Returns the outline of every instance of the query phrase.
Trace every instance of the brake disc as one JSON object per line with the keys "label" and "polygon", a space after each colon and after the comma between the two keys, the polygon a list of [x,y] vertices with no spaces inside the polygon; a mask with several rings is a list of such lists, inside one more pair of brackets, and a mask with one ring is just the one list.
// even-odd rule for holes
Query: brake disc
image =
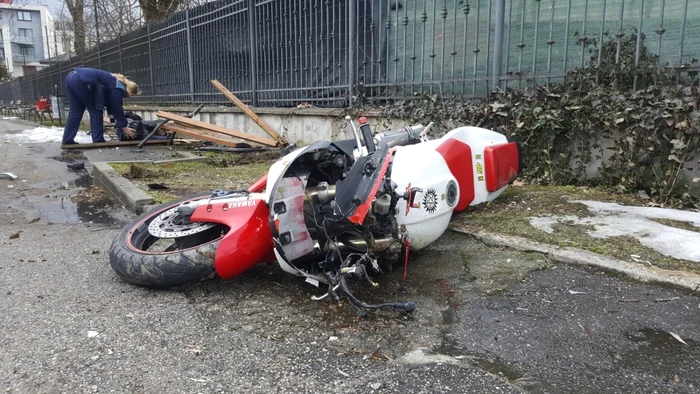
{"label": "brake disc", "polygon": [[178,207],[174,207],[162,213],[152,220],[148,227],[149,234],[159,238],[179,238],[189,236],[206,231],[216,226],[216,223],[202,222],[191,222],[187,220],[183,220],[181,213],[178,211]]}

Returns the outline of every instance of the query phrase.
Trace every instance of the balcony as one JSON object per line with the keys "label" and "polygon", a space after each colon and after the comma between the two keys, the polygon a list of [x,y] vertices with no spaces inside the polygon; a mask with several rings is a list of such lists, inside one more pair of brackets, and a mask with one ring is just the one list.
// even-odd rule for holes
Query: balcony
{"label": "balcony", "polygon": [[33,37],[20,36],[16,35],[15,36],[11,38],[11,42],[16,44],[25,45],[32,45],[32,47],[35,43]]}
{"label": "balcony", "polygon": [[34,55],[27,55],[17,54],[13,54],[12,58],[14,63],[24,63],[24,64],[38,61],[37,57]]}

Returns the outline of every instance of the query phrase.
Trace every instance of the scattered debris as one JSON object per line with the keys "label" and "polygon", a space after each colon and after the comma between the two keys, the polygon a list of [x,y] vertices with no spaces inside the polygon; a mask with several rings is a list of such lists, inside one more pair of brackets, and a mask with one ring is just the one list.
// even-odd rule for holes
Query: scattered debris
{"label": "scattered debris", "polygon": [[680,383],[680,377],[679,379],[678,375],[675,375],[673,379],[673,382],[676,383]]}
{"label": "scattered debris", "polygon": [[659,298],[655,299],[655,302],[665,302],[672,301],[680,299],[680,297],[673,297],[669,298]]}
{"label": "scattered debris", "polygon": [[688,345],[679,335],[673,332],[669,332],[669,334],[675,338],[677,340],[685,345]]}
{"label": "scattered debris", "polygon": [[15,180],[19,178],[16,174],[10,172],[0,173],[0,179],[6,179]]}
{"label": "scattered debris", "polygon": [[36,217],[38,218],[35,218],[30,221],[29,220],[29,224],[31,224],[36,223],[40,221],[40,218]]}
{"label": "scattered debris", "polygon": [[151,184],[147,184],[148,188],[152,190],[166,190],[170,188],[164,185],[166,184],[162,183],[149,183]]}
{"label": "scattered debris", "polygon": [[74,162],[76,163],[71,163],[67,164],[67,166],[69,169],[76,170],[80,170],[84,169],[85,165],[83,162]]}
{"label": "scattered debris", "polygon": [[207,380],[200,378],[188,378],[191,380],[198,383],[206,383],[207,381]]}
{"label": "scattered debris", "polygon": [[18,232],[10,234],[9,239],[15,239],[19,238],[21,231],[18,231]]}
{"label": "scattered debris", "polygon": [[646,191],[642,190],[641,190],[636,193],[636,195],[637,197],[644,200],[649,200],[650,198]]}
{"label": "scattered debris", "polygon": [[381,383],[372,383],[369,385],[372,390],[376,390],[375,391],[380,389],[382,385]]}
{"label": "scattered debris", "polygon": [[201,353],[201,351],[198,346],[194,345],[187,345],[187,351],[197,355]]}
{"label": "scattered debris", "polygon": [[96,331],[88,331],[87,334],[88,338],[93,338],[98,336],[100,334]]}
{"label": "scattered debris", "polygon": [[572,290],[569,290],[569,293],[573,295],[584,294],[588,294],[585,292],[576,291]]}
{"label": "scattered debris", "polygon": [[347,373],[343,371],[338,367],[337,366],[337,371],[342,375],[345,377],[349,377],[351,376]]}

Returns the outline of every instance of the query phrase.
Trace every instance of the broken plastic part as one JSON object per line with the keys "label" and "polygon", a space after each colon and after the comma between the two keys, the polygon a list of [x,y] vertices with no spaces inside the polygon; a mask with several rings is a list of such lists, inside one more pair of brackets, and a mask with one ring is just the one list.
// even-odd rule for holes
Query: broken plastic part
{"label": "broken plastic part", "polygon": [[18,176],[13,173],[9,172],[5,172],[5,173],[0,174],[0,179],[6,179],[15,180],[19,178]]}

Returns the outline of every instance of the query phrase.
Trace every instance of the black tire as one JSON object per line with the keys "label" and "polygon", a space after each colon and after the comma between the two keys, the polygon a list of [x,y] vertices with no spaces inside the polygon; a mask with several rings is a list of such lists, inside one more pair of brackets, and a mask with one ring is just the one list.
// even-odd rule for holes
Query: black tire
{"label": "black tire", "polygon": [[[209,193],[190,196],[163,204],[141,215],[124,228],[113,242],[109,254],[111,266],[118,276],[126,282],[148,288],[163,289],[191,284],[216,277],[214,265],[215,252],[221,240],[225,226],[217,226],[210,230],[189,238],[198,237],[198,239],[187,239],[188,246],[181,249],[177,248],[154,252],[147,251],[150,241],[155,242],[160,239],[149,234],[147,228],[149,223],[156,217],[165,211],[185,201],[200,199],[212,195]],[[138,247],[146,244],[146,251]]]}

